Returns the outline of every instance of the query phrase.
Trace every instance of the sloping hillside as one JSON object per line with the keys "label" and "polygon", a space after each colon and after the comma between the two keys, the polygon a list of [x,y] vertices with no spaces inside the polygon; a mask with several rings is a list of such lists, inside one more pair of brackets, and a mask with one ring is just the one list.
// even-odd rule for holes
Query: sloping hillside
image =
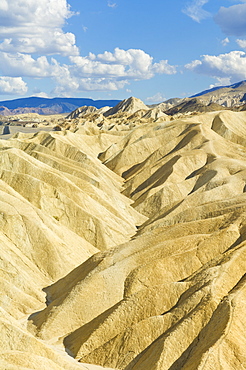
{"label": "sloping hillside", "polygon": [[227,86],[219,86],[199,93],[191,97],[192,98],[196,97],[200,99],[201,102],[205,104],[214,103],[222,105],[226,107],[230,107],[239,106],[246,103],[246,81],[240,81],[240,82]]}
{"label": "sloping hillside", "polygon": [[67,130],[58,132],[30,134],[18,134],[10,140],[1,140],[1,220],[0,227],[2,268],[1,273],[2,306],[1,332],[2,350],[0,358],[3,369],[91,369],[89,364],[124,370],[245,369],[246,321],[244,312],[246,297],[245,271],[246,261],[245,231],[246,207],[245,185],[246,181],[246,113],[224,110],[168,121],[166,117],[139,124],[133,129],[126,125],[127,118],[121,126],[117,115],[116,131],[90,121],[77,121],[74,132]]}

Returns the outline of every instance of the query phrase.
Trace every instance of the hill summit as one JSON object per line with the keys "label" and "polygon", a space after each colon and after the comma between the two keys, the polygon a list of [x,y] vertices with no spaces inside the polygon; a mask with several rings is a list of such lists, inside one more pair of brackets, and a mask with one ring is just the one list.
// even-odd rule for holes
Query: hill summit
{"label": "hill summit", "polygon": [[108,111],[104,113],[104,116],[108,116],[120,113],[124,113],[132,114],[138,111],[139,110],[147,110],[149,109],[140,99],[133,97],[129,97],[131,98],[125,99],[120,102],[114,107],[108,110]]}

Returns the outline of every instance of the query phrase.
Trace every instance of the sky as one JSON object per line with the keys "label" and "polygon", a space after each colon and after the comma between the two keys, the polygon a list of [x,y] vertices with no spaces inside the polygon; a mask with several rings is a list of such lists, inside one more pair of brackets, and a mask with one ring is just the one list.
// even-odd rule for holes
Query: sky
{"label": "sky", "polygon": [[187,97],[215,86],[224,86],[246,79],[246,0],[138,0],[0,0],[0,100],[9,100],[26,96],[55,97],[80,97],[96,99],[123,99],[134,96],[149,104],[161,102],[174,97]]}

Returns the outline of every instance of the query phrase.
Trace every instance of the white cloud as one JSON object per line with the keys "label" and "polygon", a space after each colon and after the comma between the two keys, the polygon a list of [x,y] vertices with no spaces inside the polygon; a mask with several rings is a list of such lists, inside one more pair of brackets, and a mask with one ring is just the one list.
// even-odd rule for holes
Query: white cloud
{"label": "white cloud", "polygon": [[111,3],[113,2],[108,1],[108,5],[107,3],[108,7],[114,8],[118,6],[117,5],[116,3]]}
{"label": "white cloud", "polygon": [[49,98],[49,95],[48,94],[44,92],[39,92],[41,93],[35,93],[31,96],[36,97]]}
{"label": "white cloud", "polygon": [[70,64],[61,64],[53,57],[49,60],[46,56],[42,56],[35,59],[29,54],[0,52],[0,70],[2,74],[12,77],[22,76],[36,78],[52,78],[57,85],[54,93],[65,94],[65,91],[69,92],[93,90],[100,91],[117,90],[122,88],[132,80],[143,80],[152,78],[156,74],[172,74],[176,73],[176,68],[168,64],[168,60],[162,60],[153,64],[153,58],[142,50],[136,49],[123,50],[116,47],[113,53],[107,51],[102,54],[96,55],[92,53],[85,57],[79,56],[70,56]]}
{"label": "white cloud", "polygon": [[32,96],[37,97],[49,98],[49,96],[46,92],[42,92],[38,87],[34,87],[32,92]]}
{"label": "white cloud", "polygon": [[77,57],[71,57],[70,59],[74,64],[73,69],[77,71],[78,75],[79,76],[83,77],[90,76],[98,76],[117,77],[121,77],[125,76],[125,69],[124,65],[116,64],[111,64],[103,63],[97,60],[91,60],[87,57],[83,57],[79,56]]}
{"label": "white cloud", "polygon": [[216,80],[217,78],[217,82],[213,84],[212,83],[209,87],[209,89],[211,89],[218,86],[226,86],[231,85],[231,78],[229,77],[223,77],[221,78],[217,77]]}
{"label": "white cloud", "polygon": [[146,98],[146,102],[147,101],[155,103],[162,102],[166,100],[165,96],[161,93],[159,92],[154,95],[154,96]]}
{"label": "white cloud", "polygon": [[0,44],[0,50],[7,52],[35,53],[44,54],[78,55],[79,51],[75,43],[75,36],[71,33],[64,33],[62,29],[67,19],[73,14],[70,10],[66,0],[43,0],[38,2],[35,0],[1,0],[0,9],[0,40],[3,40]]}
{"label": "white cloud", "polygon": [[104,53],[96,55],[92,53],[85,57],[79,56],[69,57],[72,64],[71,66],[60,66],[55,78],[58,83],[58,92],[62,93],[66,90],[66,86],[69,86],[74,89],[85,91],[102,91],[123,89],[131,80],[139,80],[150,79],[156,74],[173,74],[177,72],[174,66],[169,65],[167,60],[164,60],[157,63],[153,63],[153,58],[142,50],[136,49],[123,50],[123,49],[116,48],[113,53],[106,51]]}
{"label": "white cloud", "polygon": [[52,74],[51,70],[51,66],[45,56],[42,56],[36,59],[36,60],[31,57],[31,55],[19,53],[15,54],[0,52],[0,69],[3,74],[14,77],[18,76],[33,77],[37,78],[48,77]]}
{"label": "white cloud", "polygon": [[211,16],[210,13],[204,10],[203,7],[209,0],[193,0],[186,5],[185,9],[182,10],[183,12],[184,13],[190,17],[195,21],[199,23],[201,20]]}
{"label": "white cloud", "polygon": [[163,74],[169,74],[167,75],[175,74],[176,72],[176,67],[168,64],[168,60],[163,60],[158,63],[154,63],[152,69],[152,70],[154,73]]}
{"label": "white cloud", "polygon": [[[52,78],[57,87],[53,90],[57,94],[72,94],[78,91],[102,91],[117,90],[125,87],[132,80],[143,80],[152,78],[156,74],[176,74],[176,67],[170,65],[166,59],[155,63],[153,57],[139,49],[124,50],[117,47],[113,52],[106,51],[98,55],[91,53],[84,57],[79,55],[74,34],[63,30],[66,20],[73,15],[67,0],[44,0],[40,1],[34,0],[0,0],[0,74],[6,76],[7,80],[1,80],[5,85],[12,79],[20,76],[37,79]],[[50,56],[57,54],[69,57],[67,65],[60,63],[54,58]],[[116,2],[107,1],[107,5],[113,8],[117,6]],[[21,94],[25,89],[25,83],[21,80],[23,84],[19,90]],[[81,31],[87,32],[87,27],[82,25]],[[36,93],[43,94],[41,91]]]}
{"label": "white cloud", "polygon": [[229,43],[230,43],[230,41],[228,37],[227,37],[221,41],[221,43],[224,47],[225,46]]}
{"label": "white cloud", "polygon": [[188,69],[200,74],[204,74],[216,78],[219,82],[224,81],[230,82],[234,82],[246,79],[246,53],[242,51],[232,51],[232,52],[216,56],[210,55],[203,55],[201,60],[197,60],[193,61],[185,66]]}
{"label": "white cloud", "polygon": [[237,36],[241,36],[246,35],[246,3],[242,3],[244,4],[239,4],[228,7],[229,8],[221,7],[220,9],[216,16],[214,18],[215,22],[219,25],[221,29],[225,34]]}
{"label": "white cloud", "polygon": [[236,41],[238,44],[242,49],[246,49],[246,40],[238,39]]}
{"label": "white cloud", "polygon": [[192,62],[185,65],[185,69],[186,68],[190,70],[196,70],[200,66],[202,65],[202,61],[198,60],[196,60],[192,61]]}
{"label": "white cloud", "polygon": [[119,81],[102,78],[83,78],[77,79],[73,77],[68,77],[67,75],[67,79],[64,78],[56,79],[57,85],[55,89],[54,89],[52,93],[57,96],[70,96],[76,91],[116,91],[123,88],[128,82],[127,80],[123,80]]}
{"label": "white cloud", "polygon": [[24,95],[28,90],[26,83],[23,81],[21,77],[14,77],[16,78],[0,76],[0,94],[9,94]]}
{"label": "white cloud", "polygon": [[84,77],[88,75],[112,77],[118,78],[139,80],[152,78],[156,73],[163,74],[172,74],[176,73],[176,67],[169,65],[167,60],[163,60],[157,63],[153,63],[153,58],[142,50],[138,49],[133,49],[125,50],[116,48],[113,53],[106,51],[102,54],[95,55],[91,53],[86,57],[76,56],[69,59],[74,63],[76,71],[79,75]]}

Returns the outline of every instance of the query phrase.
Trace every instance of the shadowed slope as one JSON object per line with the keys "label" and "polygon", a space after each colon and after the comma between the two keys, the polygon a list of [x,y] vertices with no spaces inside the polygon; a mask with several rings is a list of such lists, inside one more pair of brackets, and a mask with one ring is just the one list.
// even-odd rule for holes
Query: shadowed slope
{"label": "shadowed slope", "polygon": [[[246,257],[245,240],[246,199],[244,193],[246,178],[246,152],[244,147],[229,140],[227,135],[214,129],[214,122],[220,117],[227,129],[234,132],[239,130],[239,119],[243,123],[243,115],[238,118],[237,113],[222,114],[214,113],[206,121],[205,116],[183,120],[160,124],[145,125],[130,132],[112,148],[99,157],[106,158],[106,165],[125,177],[124,193],[135,201],[132,206],[149,217],[142,225],[132,240],[92,257],[73,273],[45,290],[52,300],[47,308],[32,318],[38,336],[46,340],[58,335],[62,339],[67,350],[80,361],[123,369],[176,369],[219,368],[230,369],[243,363],[244,340],[241,333],[246,329],[241,301],[245,299],[245,285],[244,278]],[[212,334],[216,322],[217,332]],[[237,353],[232,350],[233,346],[237,346]],[[211,348],[220,348],[215,350],[210,354]]]}
{"label": "shadowed slope", "polygon": [[[12,271],[12,275],[6,272],[5,304],[14,320],[23,320],[22,329],[33,344],[35,355],[44,357],[43,367],[58,368],[52,354],[45,351],[64,348],[71,356],[71,366],[80,366],[76,361],[125,370],[228,369],[246,368],[245,357],[245,322],[246,208],[245,186],[246,182],[245,113],[225,112],[211,113],[176,121],[144,124],[136,128],[100,141],[106,131],[94,130],[92,123],[78,132],[43,133],[18,137],[2,144],[2,187],[8,195],[6,208],[7,216],[2,226],[2,242],[14,251],[9,255],[5,251],[6,271]],[[15,294],[7,292],[12,280],[20,291],[18,298],[11,306],[7,306]],[[30,351],[14,340],[13,349],[19,351],[23,362]],[[21,279],[13,274],[18,262],[17,253],[21,253],[23,270]],[[3,358],[14,362],[10,349],[10,341],[6,340],[6,351]],[[29,183],[34,192],[25,192]],[[45,300],[41,288],[46,294],[46,306],[41,304]],[[18,333],[14,332],[10,335],[19,339]],[[28,332],[25,325],[29,313]],[[33,298],[29,305],[27,293]],[[98,153],[105,166],[96,157]],[[17,323],[11,322],[16,331]],[[13,208],[14,196],[17,200]]]}
{"label": "shadowed slope", "polygon": [[94,153],[80,136],[69,132],[56,133],[19,134],[10,141],[0,141],[0,203],[1,207],[0,224],[1,264],[1,336],[2,350],[0,358],[1,368],[75,369],[83,367],[64,354],[61,358],[55,349],[51,349],[26,331],[26,318],[32,313],[45,307],[50,298],[41,290],[64,276],[99,251],[126,240],[135,234],[136,228],[135,224],[142,223],[145,219],[130,207],[131,201],[120,193],[122,179],[103,166]]}

